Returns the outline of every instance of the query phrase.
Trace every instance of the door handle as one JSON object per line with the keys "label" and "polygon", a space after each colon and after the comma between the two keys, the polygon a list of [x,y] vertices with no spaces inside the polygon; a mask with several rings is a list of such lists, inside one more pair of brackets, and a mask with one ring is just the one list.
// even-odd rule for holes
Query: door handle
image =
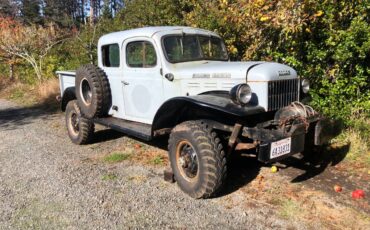
{"label": "door handle", "polygon": [[129,83],[125,81],[120,81],[125,85],[129,85]]}
{"label": "door handle", "polygon": [[174,79],[174,75],[171,73],[167,73],[166,75],[165,73],[165,78],[170,81],[173,81]]}

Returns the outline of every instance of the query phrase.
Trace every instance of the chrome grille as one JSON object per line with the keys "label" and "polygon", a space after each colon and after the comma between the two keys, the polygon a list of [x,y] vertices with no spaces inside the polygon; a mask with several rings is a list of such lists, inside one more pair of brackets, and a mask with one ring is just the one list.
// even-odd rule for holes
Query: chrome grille
{"label": "chrome grille", "polygon": [[283,107],[288,105],[292,102],[298,100],[299,86],[299,79],[288,79],[286,80],[281,80],[268,82],[268,111],[276,110]]}

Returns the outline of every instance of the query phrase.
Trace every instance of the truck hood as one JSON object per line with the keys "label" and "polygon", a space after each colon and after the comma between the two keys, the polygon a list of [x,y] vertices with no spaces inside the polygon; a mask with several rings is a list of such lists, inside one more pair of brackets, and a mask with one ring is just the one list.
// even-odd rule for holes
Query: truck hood
{"label": "truck hood", "polygon": [[295,70],[289,66],[277,63],[271,62],[235,62],[213,61],[198,61],[196,62],[190,62],[174,64],[171,69],[176,79],[220,79],[230,78],[233,79],[246,79],[246,76],[248,82],[266,81],[270,81],[284,79],[289,79],[296,78],[297,74]]}

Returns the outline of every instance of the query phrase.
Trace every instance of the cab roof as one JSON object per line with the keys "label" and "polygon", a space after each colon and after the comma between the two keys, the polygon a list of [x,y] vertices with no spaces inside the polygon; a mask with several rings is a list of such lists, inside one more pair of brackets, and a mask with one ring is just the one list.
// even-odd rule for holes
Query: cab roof
{"label": "cab roof", "polygon": [[214,36],[219,37],[216,33],[206,30],[197,28],[181,26],[160,26],[156,27],[146,27],[133,29],[122,31],[110,33],[103,36],[99,39],[99,44],[122,43],[126,38],[139,37],[154,37],[155,35],[162,36],[166,34],[186,33],[193,34],[205,34]]}

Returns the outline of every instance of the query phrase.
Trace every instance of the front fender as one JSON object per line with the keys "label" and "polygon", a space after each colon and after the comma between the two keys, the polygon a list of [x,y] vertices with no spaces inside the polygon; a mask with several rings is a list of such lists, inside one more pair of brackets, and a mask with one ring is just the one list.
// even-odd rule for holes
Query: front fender
{"label": "front fender", "polygon": [[234,103],[227,97],[216,95],[211,95],[208,94],[204,95],[200,95],[184,97],[176,97],[168,100],[161,106],[154,117],[152,130],[154,131],[165,128],[171,128],[184,121],[189,120],[203,119],[212,120],[225,124],[233,125],[237,122],[245,123],[249,119],[247,118],[253,116],[266,112],[263,107],[252,105],[241,106]]}

